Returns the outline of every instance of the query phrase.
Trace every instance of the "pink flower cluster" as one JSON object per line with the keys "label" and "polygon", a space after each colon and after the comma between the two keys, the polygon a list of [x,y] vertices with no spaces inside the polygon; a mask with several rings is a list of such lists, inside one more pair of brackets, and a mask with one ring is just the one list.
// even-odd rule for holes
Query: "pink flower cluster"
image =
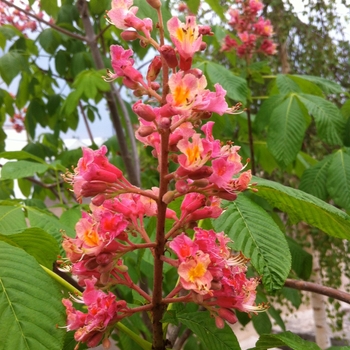
{"label": "pink flower cluster", "polygon": [[221,50],[226,51],[235,50],[239,57],[250,59],[254,53],[262,53],[266,55],[274,55],[276,52],[276,44],[270,39],[273,34],[273,28],[269,20],[266,20],[257,14],[263,9],[263,3],[259,0],[235,0],[241,7],[241,12],[237,9],[230,9],[229,14],[231,18],[229,23],[236,32],[239,40],[233,38],[229,35],[226,36]]}
{"label": "pink flower cluster", "polygon": [[73,298],[76,302],[84,304],[87,308],[87,314],[73,308],[72,302],[68,299],[63,299],[62,302],[66,308],[67,318],[67,331],[76,330],[74,337],[76,341],[85,343],[90,347],[96,347],[101,341],[104,338],[103,344],[108,348],[109,342],[108,337],[112,331],[114,324],[123,318],[128,309],[126,302],[122,300],[116,302],[116,298],[114,294],[110,292],[107,294],[100,290],[95,289],[95,279],[85,281],[86,287],[81,298]]}
{"label": "pink flower cluster", "polygon": [[265,306],[255,306],[256,288],[259,282],[256,278],[247,279],[246,274],[247,269],[246,265],[247,259],[241,254],[233,256],[230,249],[227,245],[231,240],[222,233],[216,233],[212,230],[205,230],[198,227],[194,229],[195,233],[192,241],[185,233],[180,234],[170,242],[169,246],[178,255],[178,273],[180,277],[180,283],[184,289],[192,291],[192,295],[193,301],[207,308],[214,315],[218,327],[224,327],[223,320],[234,323],[238,320],[231,309],[235,309],[245,312],[251,312],[263,310]]}
{"label": "pink flower cluster", "polygon": [[[202,71],[191,67],[194,53],[205,49],[202,35],[212,35],[210,28],[206,26],[198,26],[194,16],[187,16],[184,24],[175,16],[166,24],[173,46],[164,44],[164,35],[158,44],[150,35],[153,29],[152,21],[136,17],[138,10],[131,0],[113,0],[111,9],[108,13],[109,21],[123,31],[120,36],[127,40],[140,40],[141,46],[151,45],[160,53],[151,61],[145,78],[134,66],[133,51],[117,45],[111,45],[112,72],[108,71],[106,81],[122,78],[123,84],[141,98],[131,107],[141,123],[135,137],[147,147],[151,147],[153,156],[159,159],[159,170],[162,186],[144,190],[129,183],[120,170],[108,161],[106,146],[94,151],[84,147],[83,155],[73,173],[66,174],[66,181],[72,184],[74,193],[79,202],[84,197],[92,197],[91,213],[84,213],[76,226],[76,238],[64,237],[63,247],[70,262],[70,270],[78,277],[79,285],[104,289],[117,284],[128,286],[144,298],[144,305],[138,308],[130,308],[117,317],[124,317],[140,310],[153,311],[153,297],[142,290],[130,277],[122,259],[124,255],[137,249],[150,249],[155,261],[155,275],[157,262],[165,261],[176,268],[180,278],[178,283],[166,298],[161,298],[157,303],[194,302],[206,307],[215,318],[218,327],[223,327],[225,321],[236,323],[235,309],[247,312],[255,312],[265,307],[255,306],[257,279],[246,277],[246,260],[241,254],[234,256],[228,246],[230,239],[223,234],[198,228],[198,220],[219,217],[223,210],[220,205],[222,199],[235,200],[238,193],[250,188],[251,172],[244,170],[238,147],[229,142],[224,144],[213,137],[214,122],[208,120],[212,114],[234,114],[240,109],[241,103],[229,108],[225,98],[226,92],[220,84],[215,84],[214,91],[207,90],[207,81]],[[64,301],[68,315],[74,320],[69,327],[78,330],[77,339],[91,344],[95,336],[80,337],[79,329],[86,329],[84,316],[73,308],[70,302]],[[159,223],[161,215],[164,220],[157,228],[156,238],[145,230],[144,217],[156,217]],[[91,311],[90,325],[100,322],[102,331],[116,321],[114,317],[95,320]],[[168,246],[177,254],[178,260],[163,256]],[[180,203],[180,209],[177,213],[167,206],[175,200]],[[146,0],[154,9],[159,10],[161,3],[157,0]],[[159,240],[159,227],[168,227],[161,232],[163,238]],[[119,302],[116,312],[127,306]],[[185,296],[177,297],[181,290],[185,290]],[[103,299],[100,294],[95,293],[90,296]],[[170,172],[168,166],[171,162],[174,170]],[[95,339],[103,339],[98,332]],[[194,229],[194,239],[189,238]],[[162,79],[157,78],[162,71]]]}

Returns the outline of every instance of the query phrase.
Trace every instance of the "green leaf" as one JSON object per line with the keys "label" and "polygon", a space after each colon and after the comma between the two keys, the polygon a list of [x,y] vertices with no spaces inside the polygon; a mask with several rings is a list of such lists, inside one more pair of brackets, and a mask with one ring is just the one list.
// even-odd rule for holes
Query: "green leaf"
{"label": "green leaf", "polygon": [[301,147],[304,136],[307,126],[307,114],[302,106],[298,102],[293,93],[280,104],[272,112],[268,130],[267,142],[267,146],[277,162],[284,168],[294,161]]}
{"label": "green leaf", "polygon": [[200,0],[188,0],[186,1],[188,8],[189,8],[191,13],[196,14],[198,11],[200,3]]}
{"label": "green leaf", "polygon": [[344,92],[342,87],[338,84],[327,79],[321,77],[304,75],[295,75],[293,76],[298,77],[309,81],[314,83],[315,84],[323,91],[327,94],[331,94],[335,93],[336,94]]}
{"label": "green leaf", "polygon": [[212,84],[219,82],[223,88],[227,91],[227,96],[232,100],[241,102],[246,105],[246,101],[248,93],[248,88],[246,80],[233,74],[232,72],[223,66],[213,62],[207,61],[205,64],[205,71]]}
{"label": "green leaf", "polygon": [[210,316],[209,312],[178,313],[177,316],[178,321],[190,329],[203,343],[206,349],[215,350],[240,350],[240,347],[236,337],[231,328],[226,324],[223,329],[219,329],[216,327],[214,319]]}
{"label": "green leaf", "polygon": [[104,13],[110,6],[110,0],[90,0],[88,4],[89,4],[89,8],[92,14],[100,15]]}
{"label": "green leaf", "polygon": [[298,98],[305,106],[309,113],[314,117],[319,137],[323,140],[331,145],[342,145],[342,141],[344,128],[346,120],[342,116],[338,108],[332,103],[320,97],[307,94],[299,94]]}
{"label": "green leaf", "polygon": [[48,211],[42,210],[32,207],[26,206],[27,215],[31,226],[39,227],[54,237],[59,244],[62,240],[62,231],[66,232],[70,237],[75,237],[75,232],[73,227],[68,226],[61,222],[59,220],[55,215]]}
{"label": "green leaf", "polygon": [[23,196],[28,197],[30,196],[32,188],[32,182],[24,178],[20,178],[18,179],[17,180],[18,186],[23,195]]}
{"label": "green leaf", "polygon": [[56,327],[56,325],[65,326],[65,311],[61,301],[62,295],[60,290],[53,281],[38,264],[35,259],[20,249],[0,241],[0,312],[1,316],[0,321],[0,350],[18,349],[35,350],[61,350],[63,344],[66,330]]}
{"label": "green leaf", "polygon": [[298,190],[279,184],[275,182],[263,179],[257,177],[253,177],[252,181],[257,183],[257,190],[256,195],[264,198],[273,206],[288,214],[291,221],[295,223],[297,222],[304,221],[310,225],[316,227],[331,236],[350,240],[350,216],[344,212],[332,206],[317,198],[302,191]]}
{"label": "green leaf", "polygon": [[317,344],[304,340],[295,334],[289,331],[277,334],[269,334],[261,335],[254,348],[248,350],[263,350],[277,347],[286,346],[294,350],[320,350]]}
{"label": "green leaf", "polygon": [[338,150],[333,156],[329,166],[327,180],[327,188],[330,195],[336,204],[346,209],[346,210],[350,210],[350,155],[346,153],[342,150]]}
{"label": "green leaf", "polygon": [[291,254],[292,258],[292,270],[296,273],[298,277],[304,280],[309,280],[312,270],[312,255],[305,251],[296,241],[291,238],[287,236],[287,240]]}
{"label": "green leaf", "polygon": [[102,78],[101,72],[93,70],[84,71],[79,73],[74,82],[73,85],[77,90],[83,92],[86,97],[93,99],[96,97],[98,91],[105,91],[103,92],[109,91],[110,85],[105,82]]}
{"label": "green leaf", "polygon": [[48,170],[49,166],[45,164],[41,164],[24,160],[20,160],[16,162],[8,162],[3,165],[1,172],[1,180],[10,179],[14,179],[33,176],[37,173],[42,173]]}
{"label": "green leaf", "polygon": [[273,95],[263,102],[259,109],[254,121],[254,128],[257,133],[260,133],[265,127],[269,125],[271,116],[275,108],[283,102],[286,98],[286,96],[282,94],[277,94],[279,95]]}
{"label": "green leaf", "polygon": [[269,317],[266,312],[262,312],[257,315],[252,317],[252,320],[254,327],[258,334],[270,333],[272,330],[272,325],[271,321]]}
{"label": "green leaf", "polygon": [[[205,1],[215,13],[219,16],[221,20],[226,21],[226,20],[223,7],[220,4],[217,0],[205,0]],[[190,1],[192,0],[188,0]]]}
{"label": "green leaf", "polygon": [[58,10],[59,10],[58,3],[56,0],[41,0],[40,5],[41,5],[41,9],[47,13],[50,16],[54,18],[58,17],[57,16]]}
{"label": "green leaf", "polygon": [[46,28],[48,29],[45,29],[39,34],[38,39],[40,43],[40,44],[46,52],[52,55],[53,55],[61,43],[61,37],[59,33],[55,30],[50,28]]}
{"label": "green leaf", "polygon": [[276,77],[276,84],[280,93],[285,95],[288,94],[295,92],[300,92],[301,90],[297,83],[296,83],[286,75],[282,74],[278,74]]}
{"label": "green leaf", "polygon": [[290,288],[284,287],[281,289],[281,293],[284,298],[291,302],[292,305],[297,309],[299,308],[302,302],[301,295],[300,291]]}
{"label": "green leaf", "polygon": [[59,249],[57,241],[50,235],[43,230],[39,228],[32,227],[25,230],[23,232],[9,235],[0,235],[0,241],[4,241],[9,244],[21,248],[36,259],[38,263],[52,270],[53,263],[57,260],[57,256],[59,253]]}
{"label": "green leaf", "polygon": [[239,195],[237,199],[231,203],[219,218],[213,221],[213,225],[216,231],[223,231],[234,241],[233,245],[233,249],[242,251],[245,256],[251,259],[251,263],[262,277],[262,280],[265,288],[270,291],[280,289],[283,285],[287,277],[291,267],[291,257],[285,236],[271,217],[262,208],[247,197],[243,195]]}
{"label": "green leaf", "polygon": [[69,116],[70,115],[74,112],[75,112],[79,103],[79,101],[81,97],[82,91],[81,91],[75,90],[77,91],[72,91],[67,97],[64,102],[62,106],[62,108],[65,114]]}
{"label": "green leaf", "polygon": [[24,212],[20,206],[0,205],[0,233],[4,235],[14,233],[12,232],[20,231],[27,228],[27,224],[26,224]]}
{"label": "green leaf", "polygon": [[9,85],[12,81],[21,71],[29,69],[27,67],[27,63],[23,56],[17,52],[11,51],[4,54],[0,57],[0,74],[6,84]]}
{"label": "green leaf", "polygon": [[315,84],[308,80],[304,79],[299,76],[291,75],[286,75],[299,86],[301,92],[322,97],[324,96],[322,90]]}
{"label": "green leaf", "polygon": [[47,164],[47,162],[41,158],[38,157],[28,152],[21,150],[23,151],[11,151],[1,152],[0,154],[0,158],[3,158],[11,160],[15,159],[18,160],[24,160],[31,159],[43,164]]}
{"label": "green leaf", "polygon": [[328,155],[324,159],[308,169],[306,169],[301,178],[299,189],[312,195],[325,201],[328,197],[327,181],[328,175],[328,169],[334,155]]}

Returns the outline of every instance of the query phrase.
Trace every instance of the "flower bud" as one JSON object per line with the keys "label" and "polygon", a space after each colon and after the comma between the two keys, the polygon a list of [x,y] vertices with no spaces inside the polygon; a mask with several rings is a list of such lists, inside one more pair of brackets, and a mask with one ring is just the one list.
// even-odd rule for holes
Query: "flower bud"
{"label": "flower bud", "polygon": [[169,129],[171,125],[171,120],[168,118],[161,118],[158,124],[159,128],[164,129]]}
{"label": "flower bud", "polygon": [[199,169],[188,174],[188,177],[193,180],[196,180],[205,178],[209,177],[212,173],[213,172],[212,167],[206,166],[204,166]]}
{"label": "flower bud", "polygon": [[199,34],[202,35],[206,35],[213,36],[214,34],[211,30],[210,26],[206,25],[197,26],[199,27]]}
{"label": "flower bud", "polygon": [[176,182],[175,185],[176,190],[180,193],[187,193],[187,192],[189,188],[188,183],[187,185],[187,181],[183,180],[180,180]]}
{"label": "flower bud", "polygon": [[159,110],[160,115],[163,117],[167,117],[169,118],[177,114],[178,114],[177,110],[170,105],[168,104],[164,104]]}
{"label": "flower bud", "polygon": [[135,31],[129,30],[125,30],[127,31],[123,31],[120,35],[123,40],[128,41],[132,41],[137,39],[138,37],[138,33]]}
{"label": "flower bud", "polygon": [[217,328],[219,329],[223,329],[225,326],[225,322],[221,317],[215,316],[215,323]]}
{"label": "flower bud", "polygon": [[97,206],[99,206],[103,204],[103,203],[106,199],[105,195],[101,193],[92,198],[91,203]]}
{"label": "flower bud", "polygon": [[154,132],[155,132],[155,131],[154,127],[150,126],[141,126],[137,131],[138,134],[142,137],[146,137],[150,135]]}
{"label": "flower bud", "polygon": [[153,109],[150,105],[145,104],[140,100],[134,104],[132,108],[133,110],[138,116],[146,121],[150,122],[155,120],[156,119],[156,115]]}
{"label": "flower bud", "polygon": [[228,309],[222,308],[221,307],[218,311],[218,315],[224,319],[228,322],[232,324],[236,323],[238,320],[234,312]]}
{"label": "flower bud", "polygon": [[175,191],[169,191],[167,192],[163,195],[162,200],[164,203],[168,204],[172,201],[173,201],[175,193]]}
{"label": "flower bud", "polygon": [[169,67],[170,68],[174,68],[178,66],[178,60],[176,56],[176,53],[173,47],[169,45],[164,45],[160,47],[159,51],[162,56],[166,62]]}
{"label": "flower bud", "polygon": [[154,81],[157,77],[162,67],[162,61],[160,56],[155,56],[148,68],[147,75],[147,81]]}
{"label": "flower bud", "polygon": [[155,9],[159,9],[161,6],[161,1],[159,0],[146,0],[149,5]]}
{"label": "flower bud", "polygon": [[150,85],[152,89],[156,91],[160,88],[160,84],[157,82],[151,82],[151,84]]}
{"label": "flower bud", "polygon": [[207,44],[204,42],[203,41],[200,45],[200,51],[204,51],[207,47]]}

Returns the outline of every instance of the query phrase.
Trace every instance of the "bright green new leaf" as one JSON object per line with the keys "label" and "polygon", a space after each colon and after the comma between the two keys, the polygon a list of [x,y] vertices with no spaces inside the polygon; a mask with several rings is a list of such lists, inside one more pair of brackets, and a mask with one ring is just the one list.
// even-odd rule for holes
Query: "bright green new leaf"
{"label": "bright green new leaf", "polygon": [[57,260],[57,256],[59,253],[59,247],[57,241],[50,235],[43,230],[35,227],[31,227],[23,231],[24,232],[8,235],[0,235],[0,241],[4,241],[9,244],[21,248],[36,259],[38,263],[52,270],[53,263]]}
{"label": "bright green new leaf", "polygon": [[342,150],[338,150],[332,157],[328,170],[328,175],[326,179],[327,187],[329,194],[336,204],[350,211],[350,155],[346,153]]}
{"label": "bright green new leaf", "polygon": [[61,301],[62,297],[61,291],[53,281],[44,271],[36,261],[36,260],[21,249],[0,241],[0,350],[7,350],[11,349],[22,350],[61,350],[63,345],[66,330],[56,326],[64,326],[66,322],[65,311]]}
{"label": "bright green new leaf", "polygon": [[213,221],[213,226],[217,232],[224,231],[233,241],[233,248],[238,251],[242,251],[245,256],[251,259],[251,263],[262,277],[262,280],[265,288],[270,291],[280,289],[283,285],[287,277],[291,267],[291,257],[286,239],[283,233],[271,217],[267,214],[265,210],[244,195],[239,195],[237,199],[229,205],[219,218]]}
{"label": "bright green new leaf", "polygon": [[301,178],[299,189],[312,195],[325,201],[328,197],[327,181],[328,175],[328,169],[334,155],[329,155],[315,165],[305,170]]}
{"label": "bright green new leaf", "polygon": [[295,97],[295,94],[291,94],[280,104],[272,112],[268,129],[267,146],[277,162],[284,168],[294,161],[301,147],[305,132],[308,125],[308,117],[304,107],[301,105]]}
{"label": "bright green new leaf", "polygon": [[350,239],[350,216],[333,206],[311,195],[299,190],[284,186],[275,182],[263,179],[257,177],[253,177],[252,181],[258,183],[256,195],[264,198],[273,206],[288,214],[291,221],[295,223],[297,222],[304,221],[310,225],[318,228],[329,235],[332,236],[344,239]]}
{"label": "bright green new leaf", "polygon": [[20,160],[16,162],[9,162],[5,163],[1,170],[1,180],[10,179],[14,179],[33,176],[37,173],[43,173],[49,169],[48,165],[24,160]]}
{"label": "bright green new leaf", "polygon": [[109,91],[110,87],[102,78],[102,73],[98,71],[92,70],[83,71],[79,73],[74,82],[73,85],[78,91],[83,92],[86,97],[93,99],[96,97],[98,91],[105,91],[103,92]]}
{"label": "bright green new leaf", "polygon": [[235,335],[230,327],[226,323],[224,329],[219,329],[216,327],[214,319],[210,317],[209,312],[203,311],[205,312],[178,313],[176,316],[177,320],[191,330],[200,340],[206,349],[215,350],[240,350],[240,346]]}
{"label": "bright green new leaf", "polygon": [[321,350],[315,343],[309,342],[292,333],[292,332],[287,331],[277,334],[269,334],[261,335],[254,348],[250,348],[249,350],[264,350],[277,347],[287,346],[294,350]]}
{"label": "bright green new leaf", "polygon": [[319,137],[329,144],[334,145],[341,145],[343,144],[342,140],[343,136],[344,128],[346,120],[344,119],[336,105],[320,97],[308,94],[298,94],[298,98],[304,105],[310,114],[314,117]]}
{"label": "bright green new leaf", "polygon": [[248,88],[246,80],[233,74],[232,72],[223,66],[212,62],[208,60],[205,64],[205,71],[208,77],[213,85],[219,82],[222,87],[227,91],[227,96],[234,101],[241,102],[245,105],[248,93]]}

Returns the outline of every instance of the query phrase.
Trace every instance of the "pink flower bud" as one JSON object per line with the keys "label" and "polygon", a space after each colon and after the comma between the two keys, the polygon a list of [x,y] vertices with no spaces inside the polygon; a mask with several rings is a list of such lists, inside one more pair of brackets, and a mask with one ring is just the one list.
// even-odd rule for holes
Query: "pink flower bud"
{"label": "pink flower bud", "polygon": [[238,320],[234,312],[228,309],[222,308],[221,307],[218,311],[218,315],[224,319],[228,322],[232,324],[236,323]]}
{"label": "pink flower bud", "polygon": [[202,188],[208,186],[210,182],[206,179],[201,179],[193,181],[192,185],[197,187],[201,187]]}
{"label": "pink flower bud", "polygon": [[209,177],[213,172],[212,168],[208,166],[204,166],[199,169],[188,174],[188,177],[193,180],[195,180]]}
{"label": "pink flower bud", "polygon": [[187,181],[183,180],[180,180],[176,182],[175,185],[176,190],[180,193],[187,193],[187,192],[189,188],[188,183],[187,185]]}
{"label": "pink flower bud", "polygon": [[171,120],[168,118],[161,118],[158,124],[159,128],[164,129],[169,129],[171,125]]}
{"label": "pink flower bud", "polygon": [[206,25],[201,25],[203,26],[199,26],[199,34],[202,35],[206,35],[213,36],[214,34],[211,30],[210,26]]}
{"label": "pink flower bud", "polygon": [[167,117],[169,118],[179,113],[178,112],[178,111],[169,104],[166,104],[160,108],[159,111],[160,115],[163,117]]}
{"label": "pink flower bud", "polygon": [[220,282],[212,281],[211,284],[211,290],[221,290],[222,288],[222,283]]}
{"label": "pink flower bud", "polygon": [[146,0],[149,5],[155,9],[159,9],[161,6],[161,1],[159,0]]}
{"label": "pink flower bud", "polygon": [[237,196],[238,195],[234,193],[230,193],[225,191],[220,191],[216,193],[217,196],[222,199],[232,201],[236,200]]}
{"label": "pink flower bud", "polygon": [[202,42],[200,46],[200,51],[204,51],[207,47],[207,44],[204,42]]}
{"label": "pink flower bud", "polygon": [[160,88],[160,84],[157,82],[151,82],[151,84],[150,85],[152,89],[156,91]]}
{"label": "pink flower bud", "polygon": [[102,193],[99,194],[93,197],[91,201],[92,201],[92,204],[96,205],[94,206],[99,206],[103,204],[103,203],[106,199],[105,195]]}
{"label": "pink flower bud", "polygon": [[156,115],[153,109],[150,105],[145,104],[140,100],[134,104],[132,108],[135,113],[136,114],[141,118],[149,122],[153,121],[156,119]]}
{"label": "pink flower bud", "polygon": [[138,134],[142,137],[146,137],[150,135],[154,132],[155,132],[155,128],[151,126],[141,126],[137,131]]}
{"label": "pink flower bud", "polygon": [[123,31],[120,35],[123,40],[128,41],[132,41],[137,39],[138,37],[138,33],[135,31],[129,30],[125,30],[127,31]]}
{"label": "pink flower bud", "polygon": [[148,68],[147,75],[147,81],[154,81],[157,77],[162,67],[162,61],[160,56],[155,56]]}
{"label": "pink flower bud", "polygon": [[159,51],[162,56],[166,62],[169,67],[170,68],[174,68],[178,66],[178,61],[176,55],[176,53],[173,47],[169,45],[164,45],[160,47]]}
{"label": "pink flower bud", "polygon": [[221,318],[217,316],[215,316],[215,323],[217,328],[219,329],[223,329],[225,326],[225,321]]}
{"label": "pink flower bud", "polygon": [[209,270],[213,277],[213,280],[216,281],[220,281],[223,277],[223,273],[222,268],[218,267],[210,267]]}

